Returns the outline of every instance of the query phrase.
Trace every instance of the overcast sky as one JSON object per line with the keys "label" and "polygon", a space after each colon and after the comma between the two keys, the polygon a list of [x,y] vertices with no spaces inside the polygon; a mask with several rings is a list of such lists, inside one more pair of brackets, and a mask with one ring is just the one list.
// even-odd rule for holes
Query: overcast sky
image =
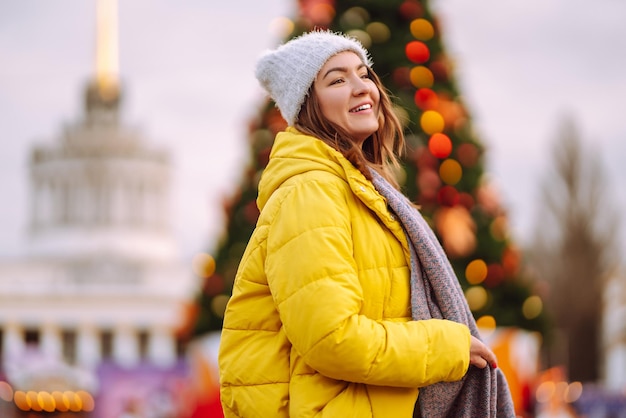
{"label": "overcast sky", "polygon": [[[611,192],[616,204],[626,214],[626,110],[626,3],[622,0],[475,0],[436,0],[431,4],[438,13],[448,54],[455,62],[455,75],[479,135],[488,150],[487,171],[495,179],[518,241],[526,242],[533,224],[539,184],[548,171],[549,157],[562,115],[574,116],[584,140],[601,154],[612,183]],[[185,258],[212,245],[222,227],[220,200],[238,179],[247,150],[245,124],[263,95],[252,73],[258,53],[280,41],[269,29],[273,18],[292,15],[295,0],[241,0],[237,1],[195,0],[120,0],[120,68],[124,89],[123,118],[127,124],[138,126],[151,141],[171,149],[174,162],[173,226]],[[28,157],[32,145],[56,140],[65,126],[81,118],[84,85],[94,73],[95,35],[95,0],[0,0],[0,192],[4,202],[0,208],[0,256],[14,256],[23,253],[29,206]]]}

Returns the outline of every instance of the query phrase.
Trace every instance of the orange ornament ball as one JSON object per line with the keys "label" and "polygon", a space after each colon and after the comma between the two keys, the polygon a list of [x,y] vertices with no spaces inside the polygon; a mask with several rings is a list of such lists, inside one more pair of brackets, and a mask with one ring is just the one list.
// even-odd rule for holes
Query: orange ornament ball
{"label": "orange ornament ball", "polygon": [[410,25],[410,30],[413,36],[418,39],[423,40],[427,40],[431,39],[434,35],[434,28],[432,24],[428,20],[421,18],[412,21]]}
{"label": "orange ornament ball", "polygon": [[442,133],[436,133],[431,136],[429,140],[428,145],[429,150],[432,155],[438,158],[447,158],[450,154],[452,150],[452,143],[449,137]]}
{"label": "orange ornament ball", "polygon": [[420,88],[424,87],[428,88],[432,86],[434,82],[434,77],[432,73],[429,69],[424,66],[420,65],[412,68],[409,73],[409,77],[410,81],[415,87]]}
{"label": "orange ornament ball", "polygon": [[447,159],[442,162],[439,169],[439,173],[441,178],[446,184],[453,185],[458,183],[461,179],[463,174],[461,165],[457,161],[453,159]]}
{"label": "orange ornament ball", "polygon": [[430,52],[427,46],[423,42],[417,41],[410,41],[406,46],[405,51],[406,55],[411,61],[419,64],[424,63],[429,60],[430,56]]}
{"label": "orange ornament ball", "polygon": [[429,135],[442,132],[445,127],[445,122],[443,118],[439,112],[431,110],[426,110],[420,118],[420,125],[424,131]]}

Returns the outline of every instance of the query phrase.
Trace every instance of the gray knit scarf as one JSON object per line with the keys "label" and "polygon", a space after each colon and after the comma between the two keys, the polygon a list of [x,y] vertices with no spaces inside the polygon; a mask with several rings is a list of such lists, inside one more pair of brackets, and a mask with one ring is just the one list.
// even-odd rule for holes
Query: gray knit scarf
{"label": "gray knit scarf", "polygon": [[[434,318],[451,320],[468,326],[472,335],[480,339],[478,328],[464,296],[461,286],[445,253],[433,231],[420,214],[404,195],[393,187],[381,176],[372,169],[373,183],[376,189],[387,201],[388,206],[396,215],[402,224],[408,239],[411,252],[411,275],[410,279],[412,316],[414,320],[420,320]],[[455,382],[442,382],[421,388],[415,414],[425,418],[460,418],[508,418],[515,417],[514,407],[505,377],[501,370],[488,367],[481,369],[471,366],[462,380]]]}

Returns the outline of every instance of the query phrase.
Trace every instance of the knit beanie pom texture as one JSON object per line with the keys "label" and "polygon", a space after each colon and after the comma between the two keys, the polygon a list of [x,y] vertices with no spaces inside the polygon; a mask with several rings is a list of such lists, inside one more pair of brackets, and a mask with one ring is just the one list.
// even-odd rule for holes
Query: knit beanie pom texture
{"label": "knit beanie pom texture", "polygon": [[329,31],[312,31],[295,38],[273,50],[265,51],[258,60],[255,74],[260,83],[277,105],[283,117],[289,125],[294,125],[301,107],[316,76],[328,59],[342,51],[354,51],[366,65],[372,67],[372,62],[368,52],[358,40],[343,34]]}

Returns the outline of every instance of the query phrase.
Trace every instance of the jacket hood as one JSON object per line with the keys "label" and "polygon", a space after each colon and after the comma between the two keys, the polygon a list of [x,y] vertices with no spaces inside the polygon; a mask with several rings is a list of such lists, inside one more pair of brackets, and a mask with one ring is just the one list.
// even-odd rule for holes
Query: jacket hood
{"label": "jacket hood", "polygon": [[297,175],[318,170],[333,173],[342,178],[359,177],[365,178],[343,155],[315,137],[304,134],[292,127],[288,127],[285,131],[278,133],[273,144],[269,162],[262,174],[259,184],[259,192],[257,203],[259,210],[263,208],[273,193],[288,179]]}

